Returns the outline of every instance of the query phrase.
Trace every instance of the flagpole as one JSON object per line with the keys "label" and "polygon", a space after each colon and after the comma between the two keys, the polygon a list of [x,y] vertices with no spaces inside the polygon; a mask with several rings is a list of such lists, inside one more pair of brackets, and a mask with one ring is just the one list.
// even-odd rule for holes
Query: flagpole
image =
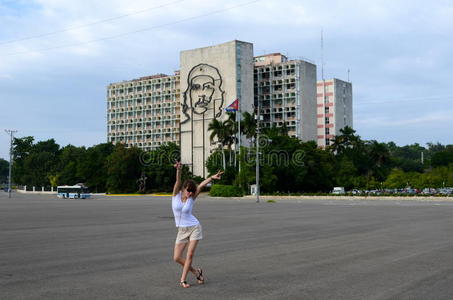
{"label": "flagpole", "polygon": [[[238,131],[239,141],[238,139],[239,150],[238,154],[240,157],[241,147],[241,124],[240,119],[241,115],[240,106],[240,101],[239,104],[239,110],[236,112],[240,114],[237,114],[238,124]],[[239,173],[241,170],[241,162],[239,158]]]}
{"label": "flagpole", "polygon": [[[238,132],[235,134],[238,140],[237,144],[236,141],[234,144],[235,148],[234,161],[234,165],[236,168],[237,164],[237,156],[238,151],[240,154],[241,140],[241,128],[240,121],[241,117],[240,112],[241,114],[240,107],[240,102],[238,98],[236,98],[231,104],[224,108],[224,110],[228,112],[232,112],[232,110],[235,114],[235,120],[238,124]],[[241,164],[239,159],[239,172],[241,169]],[[239,145],[239,151],[236,150]],[[239,116],[238,114],[239,111]]]}
{"label": "flagpole", "polygon": [[[237,158],[236,160],[237,154],[236,156],[237,152],[237,149],[238,143],[235,141],[234,147],[235,145],[234,161],[234,167],[238,166],[237,165]],[[233,112],[235,113],[235,122],[239,121],[238,120],[237,111]],[[236,131],[235,136],[237,138],[238,138],[238,134]]]}

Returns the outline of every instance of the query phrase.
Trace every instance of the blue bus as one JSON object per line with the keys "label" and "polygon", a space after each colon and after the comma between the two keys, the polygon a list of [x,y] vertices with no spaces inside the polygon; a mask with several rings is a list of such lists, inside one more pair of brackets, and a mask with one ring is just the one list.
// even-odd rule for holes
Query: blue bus
{"label": "blue bus", "polygon": [[73,186],[58,186],[57,189],[57,197],[61,198],[74,199],[83,199],[90,198],[91,195],[86,187],[85,187],[77,185]]}

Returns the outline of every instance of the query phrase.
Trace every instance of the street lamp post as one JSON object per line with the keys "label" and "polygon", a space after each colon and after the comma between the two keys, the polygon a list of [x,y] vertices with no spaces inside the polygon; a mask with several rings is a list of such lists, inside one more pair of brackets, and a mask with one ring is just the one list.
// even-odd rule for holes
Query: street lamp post
{"label": "street lamp post", "polygon": [[259,144],[260,124],[260,108],[258,103],[256,118],[257,121],[256,126],[256,203],[260,203],[259,195],[260,197],[260,185],[259,180],[260,182],[259,171]]}
{"label": "street lamp post", "polygon": [[5,130],[6,133],[10,135],[10,153],[9,168],[8,187],[9,198],[11,198],[11,190],[12,190],[11,186],[12,168],[12,160],[13,150],[12,146],[13,142],[13,134],[17,132],[17,130]]}

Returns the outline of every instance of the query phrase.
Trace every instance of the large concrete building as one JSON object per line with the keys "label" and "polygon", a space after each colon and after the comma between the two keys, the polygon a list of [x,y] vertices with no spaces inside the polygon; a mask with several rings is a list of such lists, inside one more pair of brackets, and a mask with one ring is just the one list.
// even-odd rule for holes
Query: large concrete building
{"label": "large concrete building", "polygon": [[128,146],[136,146],[147,151],[159,147],[162,143],[179,141],[180,97],[180,77],[177,71],[174,76],[169,76],[160,74],[122,82],[110,84],[107,89],[107,121],[108,141],[114,143],[122,143]]}
{"label": "large concrete building", "polygon": [[180,66],[182,99],[181,104],[181,162],[192,167],[193,173],[205,177],[206,173],[205,162],[211,153],[218,145],[216,141],[211,142],[208,130],[209,123],[214,119],[225,120],[227,116],[224,108],[236,99],[240,99],[239,104],[239,111],[252,113],[253,109],[253,44],[237,41],[233,41],[223,44],[191,50],[182,51],[180,55]]}
{"label": "large concrete building", "polygon": [[[319,119],[320,109],[324,111],[324,107],[320,108],[320,85],[316,83],[316,65],[303,60],[290,60],[278,53],[253,57],[253,44],[237,40],[213,46],[181,51],[180,56],[180,70],[173,75],[159,74],[111,84],[107,88],[107,133],[108,141],[114,143],[122,143],[128,146],[136,146],[146,151],[155,149],[164,143],[173,142],[181,145],[181,161],[190,167],[194,174],[205,177],[207,173],[205,163],[210,154],[220,146],[216,141],[211,141],[208,126],[213,119],[223,120],[227,118],[224,108],[234,100],[239,99],[239,111],[253,113],[259,106],[263,127],[286,126],[289,135],[299,138],[304,141],[319,141],[324,139],[320,146],[325,146],[325,139],[332,136],[331,132],[321,134],[320,130],[325,128],[336,132],[346,124],[352,127],[352,96],[343,102],[347,107],[340,108],[334,107],[337,117],[347,112],[347,118],[343,120],[329,119],[329,126],[320,127]],[[340,92],[343,86],[336,78],[333,84],[336,88],[326,91],[327,98],[332,93]],[[243,136],[240,142],[243,146],[247,141]],[[340,95],[333,103],[340,103]],[[349,82],[349,89],[347,93],[352,93]],[[328,84],[322,87],[330,89]]]}
{"label": "large concrete building", "polygon": [[319,147],[325,147],[330,145],[332,140],[335,136],[340,134],[340,130],[346,126],[353,127],[353,116],[352,93],[352,84],[338,79],[333,79],[317,81],[317,143]]}
{"label": "large concrete building", "polygon": [[255,102],[260,108],[260,112],[263,117],[263,123],[264,127],[279,127],[286,126],[289,135],[300,138],[305,141],[316,140],[316,65],[302,60],[289,60],[283,55],[279,53],[275,53],[267,55],[259,56],[255,57],[254,82],[254,96]]}

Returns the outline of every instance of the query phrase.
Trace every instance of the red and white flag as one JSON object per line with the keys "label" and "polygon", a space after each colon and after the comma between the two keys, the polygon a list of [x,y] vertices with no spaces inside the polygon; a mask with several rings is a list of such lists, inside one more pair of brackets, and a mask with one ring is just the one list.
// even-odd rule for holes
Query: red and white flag
{"label": "red and white flag", "polygon": [[239,110],[239,99],[235,99],[232,103],[225,108],[226,111],[230,112],[234,112]]}

